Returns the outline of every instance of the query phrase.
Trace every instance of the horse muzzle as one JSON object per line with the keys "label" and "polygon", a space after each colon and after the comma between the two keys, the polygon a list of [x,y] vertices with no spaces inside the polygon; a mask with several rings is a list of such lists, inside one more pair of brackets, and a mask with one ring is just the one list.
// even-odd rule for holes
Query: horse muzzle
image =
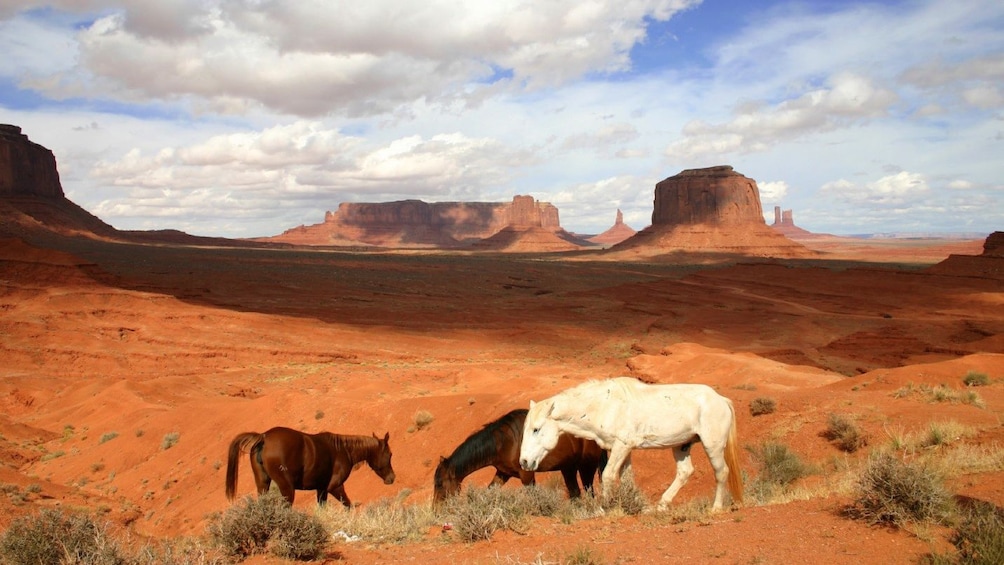
{"label": "horse muzzle", "polygon": [[520,467],[527,471],[536,471],[539,464],[537,460],[531,461],[525,458],[520,458]]}
{"label": "horse muzzle", "polygon": [[395,474],[391,474],[384,478],[384,484],[389,485],[393,484],[395,482],[396,476]]}

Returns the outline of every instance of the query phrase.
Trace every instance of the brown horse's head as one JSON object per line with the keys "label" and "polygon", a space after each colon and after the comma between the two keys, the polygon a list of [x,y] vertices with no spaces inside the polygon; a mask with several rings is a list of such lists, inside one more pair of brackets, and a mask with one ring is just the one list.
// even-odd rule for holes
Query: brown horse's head
{"label": "brown horse's head", "polygon": [[391,464],[392,454],[389,445],[389,433],[388,431],[383,439],[378,438],[374,433],[373,436],[378,442],[378,448],[372,451],[367,459],[367,463],[374,472],[384,480],[384,483],[390,485],[395,481],[396,476]]}
{"label": "brown horse's head", "polygon": [[460,482],[457,478],[456,474],[456,470],[446,457],[441,457],[434,475],[434,494],[433,503],[437,505],[445,501],[447,498],[456,494],[460,491]]}

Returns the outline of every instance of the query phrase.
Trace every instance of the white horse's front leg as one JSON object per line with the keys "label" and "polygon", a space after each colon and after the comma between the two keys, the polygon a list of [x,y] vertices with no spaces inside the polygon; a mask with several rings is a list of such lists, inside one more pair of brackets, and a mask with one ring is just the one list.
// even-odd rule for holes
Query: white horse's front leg
{"label": "white horse's front leg", "polygon": [[617,443],[610,449],[607,463],[602,474],[602,491],[604,496],[610,496],[615,483],[619,482],[625,462],[629,460],[631,448],[621,443]]}
{"label": "white horse's front leg", "polygon": [[678,492],[688,481],[694,470],[690,457],[690,444],[673,447],[673,452],[676,463],[676,477],[670,486],[663,494],[658,506],[659,510],[666,510]]}

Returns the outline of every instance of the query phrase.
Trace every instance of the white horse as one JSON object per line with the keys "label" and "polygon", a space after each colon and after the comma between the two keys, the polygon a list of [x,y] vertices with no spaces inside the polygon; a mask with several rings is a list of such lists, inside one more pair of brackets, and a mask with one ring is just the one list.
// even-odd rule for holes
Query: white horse
{"label": "white horse", "polygon": [[659,509],[666,508],[694,471],[690,458],[690,447],[698,441],[702,443],[714,469],[717,485],[713,510],[721,510],[724,503],[726,483],[735,502],[742,504],[742,481],[738,465],[738,451],[734,409],[731,401],[708,386],[699,384],[665,384],[649,385],[628,376],[599,381],[588,381],[537,403],[532,401],[525,422],[519,463],[525,470],[534,471],[563,433],[592,440],[611,453],[602,475],[602,487],[605,495],[620,476],[631,451],[636,448],[672,448],[676,462],[676,478],[660,498]]}

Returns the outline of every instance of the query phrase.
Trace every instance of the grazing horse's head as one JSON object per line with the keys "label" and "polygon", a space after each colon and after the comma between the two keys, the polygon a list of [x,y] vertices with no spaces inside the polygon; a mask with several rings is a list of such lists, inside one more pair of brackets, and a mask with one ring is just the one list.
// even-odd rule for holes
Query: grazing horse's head
{"label": "grazing horse's head", "polygon": [[450,463],[446,457],[441,457],[434,475],[434,494],[433,503],[437,505],[441,503],[451,496],[457,494],[460,490],[461,481],[457,480],[456,470]]}
{"label": "grazing horse's head", "polygon": [[529,410],[525,420],[519,459],[520,465],[526,471],[536,471],[541,462],[556,445],[560,435],[560,430],[556,421],[551,418],[554,408],[554,399],[549,399],[536,403],[531,400]]}
{"label": "grazing horse's head", "polygon": [[389,433],[388,431],[383,439],[378,438],[374,433],[373,436],[378,442],[377,449],[372,450],[367,459],[367,463],[374,472],[383,479],[385,484],[392,484],[395,480],[396,476],[391,464],[392,454],[389,445]]}

